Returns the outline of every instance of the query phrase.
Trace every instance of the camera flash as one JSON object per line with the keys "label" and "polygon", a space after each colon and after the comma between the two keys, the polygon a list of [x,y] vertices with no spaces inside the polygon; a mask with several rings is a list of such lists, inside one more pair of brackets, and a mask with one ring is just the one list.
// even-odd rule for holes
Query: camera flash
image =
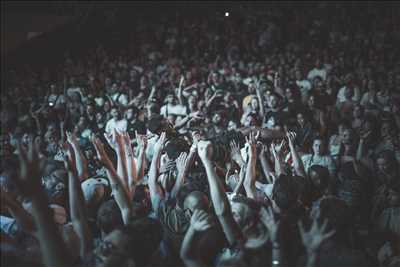
{"label": "camera flash", "polygon": [[229,12],[225,12],[225,17],[228,17],[229,16]]}

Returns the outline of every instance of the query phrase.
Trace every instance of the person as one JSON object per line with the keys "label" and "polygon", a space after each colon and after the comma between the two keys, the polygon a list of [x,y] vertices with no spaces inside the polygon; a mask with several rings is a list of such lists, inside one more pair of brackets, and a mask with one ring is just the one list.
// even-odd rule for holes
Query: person
{"label": "person", "polygon": [[311,166],[316,165],[320,165],[320,166],[328,168],[329,172],[332,177],[335,177],[336,173],[336,167],[334,162],[332,158],[328,155],[324,154],[325,150],[324,145],[322,138],[318,137],[317,137],[313,139],[312,148],[312,153],[303,155],[301,159],[303,162],[305,169],[307,173]]}

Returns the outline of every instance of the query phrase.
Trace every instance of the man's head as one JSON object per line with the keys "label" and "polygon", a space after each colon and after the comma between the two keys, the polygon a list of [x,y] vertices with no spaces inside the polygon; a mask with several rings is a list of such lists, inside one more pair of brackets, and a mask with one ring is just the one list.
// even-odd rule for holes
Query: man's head
{"label": "man's head", "polygon": [[66,188],[67,175],[66,171],[62,169],[58,169],[54,171],[49,175],[44,177],[43,177],[42,181],[51,204],[57,204],[61,206],[66,207],[67,205],[67,186]]}
{"label": "man's head", "polygon": [[199,209],[207,211],[209,208],[209,201],[207,196],[200,187],[200,186],[194,183],[187,183],[178,191],[177,196],[177,206],[185,211],[188,216],[191,216],[196,209]]}
{"label": "man's head", "polygon": [[317,199],[318,198],[325,194],[329,189],[329,173],[328,169],[322,166],[318,165],[314,165],[309,168],[308,175],[310,179],[313,190],[316,195]]}
{"label": "man's head", "polygon": [[120,118],[120,114],[118,109],[117,107],[113,107],[112,109],[111,107],[110,113],[112,118],[116,120],[118,120]]}
{"label": "man's head", "polygon": [[103,235],[106,235],[110,233],[115,229],[123,225],[123,222],[121,212],[115,200],[113,199],[112,199],[102,203],[99,208],[97,214],[97,225],[101,231]]}
{"label": "man's head", "polygon": [[237,222],[241,229],[247,228],[252,226],[257,223],[258,223],[258,213],[260,209],[260,207],[258,203],[251,199],[240,195],[233,197],[230,203],[233,216],[235,221]]}
{"label": "man's head", "polygon": [[281,175],[275,182],[273,189],[272,195],[272,199],[275,203],[277,207],[283,211],[287,211],[289,210],[297,204],[298,196],[299,195],[297,189],[296,190],[296,185],[293,181],[292,177],[285,175]]}

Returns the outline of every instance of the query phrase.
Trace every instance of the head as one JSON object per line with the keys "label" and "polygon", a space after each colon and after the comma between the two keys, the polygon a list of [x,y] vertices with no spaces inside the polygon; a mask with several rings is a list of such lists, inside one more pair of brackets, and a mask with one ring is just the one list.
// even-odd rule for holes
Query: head
{"label": "head", "polygon": [[234,219],[238,224],[241,229],[243,229],[251,226],[258,222],[258,213],[260,209],[260,207],[257,202],[249,198],[239,195],[234,197],[233,197],[230,203],[231,204],[231,208]]}
{"label": "head", "polygon": [[327,231],[336,230],[336,235],[341,234],[347,230],[351,225],[352,221],[350,211],[346,203],[338,198],[337,197],[329,196],[330,197],[325,197],[321,199],[313,205],[310,215],[312,219],[316,219],[321,225],[325,219],[328,221],[328,227]]}
{"label": "head", "polygon": [[313,190],[314,193],[316,198],[319,198],[325,194],[328,193],[329,187],[329,172],[327,168],[319,165],[314,165],[309,168],[308,175],[310,179]]}
{"label": "head", "polygon": [[52,204],[57,204],[61,206],[66,207],[67,205],[66,200],[67,202],[67,188],[66,184],[67,178],[67,174],[65,170],[61,169],[57,169],[49,173],[51,174],[42,178],[42,182],[44,186],[46,192],[49,198],[49,202]]}
{"label": "head", "polygon": [[254,96],[251,100],[250,105],[252,109],[253,110],[257,111],[259,107],[258,99],[255,97]]}
{"label": "head", "polygon": [[184,211],[187,217],[190,218],[193,213],[196,209],[207,211],[209,210],[209,201],[207,195],[203,191],[200,185],[196,183],[190,182],[180,188],[177,194],[177,206]]}
{"label": "head", "polygon": [[341,138],[343,144],[347,145],[351,145],[353,140],[353,130],[349,127],[343,127],[340,134]]}
{"label": "head", "polygon": [[287,211],[289,210],[297,204],[298,197],[298,193],[296,189],[296,185],[293,181],[292,177],[285,175],[281,175],[275,182],[273,189],[272,195],[272,199],[277,207],[282,211]]}
{"label": "head", "polygon": [[398,165],[394,154],[392,151],[388,150],[385,150],[378,154],[376,161],[377,167],[379,172],[383,174],[389,175],[393,173],[396,169],[397,165]]}
{"label": "head", "polygon": [[175,99],[173,94],[168,94],[166,97],[165,101],[167,104],[171,104],[171,105],[175,103]]}
{"label": "head", "polygon": [[111,199],[101,204],[97,212],[97,215],[96,222],[103,236],[107,235],[117,228],[122,226],[123,224],[122,216],[119,208],[115,200]]}
{"label": "head", "polygon": [[133,108],[128,108],[125,112],[125,118],[129,121],[133,120],[135,117],[135,113]]}
{"label": "head", "polygon": [[278,107],[279,101],[279,99],[277,95],[275,94],[271,94],[269,98],[268,104],[272,109],[273,107],[273,109]]}
{"label": "head", "polygon": [[359,119],[363,117],[364,113],[364,107],[358,104],[353,107],[353,118]]}
{"label": "head", "polygon": [[313,139],[312,151],[313,149],[313,154],[319,156],[320,156],[324,153],[324,149],[323,145],[324,145],[322,138],[318,138],[320,137]]}
{"label": "head", "polygon": [[116,120],[119,120],[120,118],[120,113],[118,109],[119,108],[114,107],[112,109],[111,107],[110,113],[112,118]]}

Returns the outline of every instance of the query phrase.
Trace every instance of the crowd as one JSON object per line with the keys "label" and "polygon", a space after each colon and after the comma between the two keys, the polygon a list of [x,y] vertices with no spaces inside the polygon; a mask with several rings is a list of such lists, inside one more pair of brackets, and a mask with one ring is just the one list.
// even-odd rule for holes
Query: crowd
{"label": "crowd", "polygon": [[336,267],[365,266],[400,267],[400,26],[397,6],[321,4],[264,8],[244,7],[240,13],[227,17],[187,16],[182,12],[172,18],[167,16],[129,26],[129,41],[118,49],[99,44],[79,54],[65,53],[61,63],[37,69],[27,64],[7,70],[2,84],[1,109],[1,254],[5,266],[254,266],[332,266]]}

